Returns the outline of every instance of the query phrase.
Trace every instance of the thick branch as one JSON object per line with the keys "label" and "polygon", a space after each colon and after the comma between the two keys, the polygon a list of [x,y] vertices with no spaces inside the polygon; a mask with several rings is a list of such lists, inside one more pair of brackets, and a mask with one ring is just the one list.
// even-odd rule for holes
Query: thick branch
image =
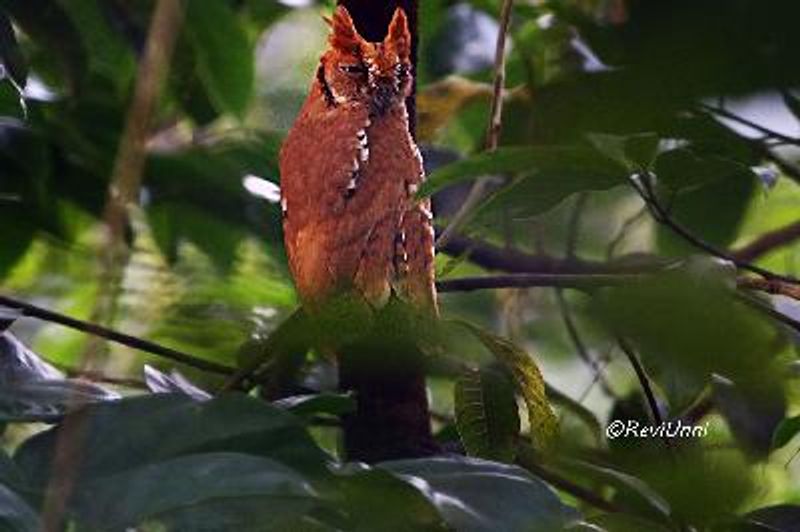
{"label": "thick branch", "polygon": [[591,274],[587,273],[563,274],[534,273],[528,274],[523,273],[506,275],[467,277],[445,280],[437,282],[437,289],[441,292],[461,292],[485,289],[516,288],[545,287],[570,288],[588,291],[602,287],[633,281],[640,278],[642,274]]}

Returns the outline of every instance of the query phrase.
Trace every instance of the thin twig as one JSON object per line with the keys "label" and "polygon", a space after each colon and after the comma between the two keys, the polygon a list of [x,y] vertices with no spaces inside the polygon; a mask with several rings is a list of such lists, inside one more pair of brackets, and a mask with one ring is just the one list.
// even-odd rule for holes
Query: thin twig
{"label": "thin twig", "polygon": [[714,256],[730,261],[738,268],[755,273],[765,278],[779,280],[787,283],[800,284],[800,280],[790,276],[776,273],[754,265],[746,261],[739,260],[730,253],[712,245],[698,237],[672,218],[668,212],[661,204],[653,188],[651,181],[651,176],[648,172],[639,174],[640,182],[632,181],[634,187],[651,210],[652,215],[656,221],[667,227],[690,244]]}
{"label": "thin twig", "polygon": [[[617,336],[617,343],[628,359],[633,368],[647,401],[650,411],[652,420],[655,426],[662,426],[664,422],[649,378],[641,362],[630,344],[622,337]],[[662,439],[667,447],[671,448],[671,442],[665,435]]]}
{"label": "thin twig", "polygon": [[205,371],[222,374],[233,374],[234,369],[217,363],[205,360],[137,337],[122,333],[100,325],[80,320],[48,310],[8,296],[0,295],[0,305],[22,311],[23,315],[62,325],[66,327],[100,337],[131,348],[175,361]]}
{"label": "thin twig", "polygon": [[751,262],[776,249],[789,244],[800,239],[800,220],[788,225],[763,234],[748,244],[738,249],[730,252],[731,256],[738,260]]}
{"label": "thin twig", "polygon": [[[500,23],[496,44],[495,57],[494,78],[489,125],[487,134],[486,151],[491,152],[496,150],[502,128],[503,92],[504,92],[506,70],[505,59],[506,40],[513,6],[513,0],[504,0],[500,15]],[[466,199],[436,242],[437,248],[443,248],[472,214],[475,207],[482,201],[491,178],[484,175],[475,181]]]}

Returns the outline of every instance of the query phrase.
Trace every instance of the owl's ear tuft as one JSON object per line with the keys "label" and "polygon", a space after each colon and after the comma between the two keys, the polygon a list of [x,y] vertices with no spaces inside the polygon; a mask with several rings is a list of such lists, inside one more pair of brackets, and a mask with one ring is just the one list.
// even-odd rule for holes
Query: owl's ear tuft
{"label": "owl's ear tuft", "polygon": [[409,60],[411,52],[411,36],[409,31],[407,18],[403,9],[398,7],[395,11],[384,42],[386,46],[394,48],[395,52],[404,60]]}
{"label": "owl's ear tuft", "polygon": [[333,48],[343,52],[354,53],[358,53],[363,40],[357,31],[353,21],[349,13],[345,7],[341,5],[335,10],[331,19],[325,19],[331,27],[331,34],[329,38],[329,43]]}

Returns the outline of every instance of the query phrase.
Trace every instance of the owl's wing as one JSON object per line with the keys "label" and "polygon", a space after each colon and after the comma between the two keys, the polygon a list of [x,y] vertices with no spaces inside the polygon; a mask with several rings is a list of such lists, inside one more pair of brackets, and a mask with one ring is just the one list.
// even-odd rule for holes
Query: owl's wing
{"label": "owl's wing", "polygon": [[349,245],[343,246],[341,231],[336,230],[346,215],[346,208],[362,148],[358,135],[368,124],[367,111],[355,106],[343,106],[328,108],[323,102],[309,100],[294,125],[282,147],[280,158],[282,200],[285,240],[289,262],[300,296],[307,303],[326,296],[340,284],[353,279],[358,259],[351,257],[365,247],[370,231],[368,223],[357,231],[350,230]]}

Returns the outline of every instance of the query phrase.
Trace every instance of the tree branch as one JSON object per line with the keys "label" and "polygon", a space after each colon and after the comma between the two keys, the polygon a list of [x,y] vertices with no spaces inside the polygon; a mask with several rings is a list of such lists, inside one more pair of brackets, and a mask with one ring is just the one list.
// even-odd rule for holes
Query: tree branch
{"label": "tree branch", "polygon": [[599,274],[655,272],[669,265],[672,261],[657,257],[640,255],[623,257],[613,261],[604,262],[583,260],[578,258],[561,259],[546,255],[527,253],[514,248],[505,248],[459,235],[454,235],[441,251],[455,257],[464,256],[473,263],[486,269],[515,273]]}
{"label": "tree branch", "polygon": [[691,245],[712,255],[732,262],[738,268],[755,273],[767,279],[779,280],[787,283],[800,284],[800,280],[790,276],[776,273],[754,265],[746,261],[739,260],[730,253],[714,246],[698,237],[672,218],[668,212],[661,204],[652,186],[650,174],[646,172],[638,175],[639,180],[631,179],[633,186],[650,209],[654,219],[671,230]]}
{"label": "tree branch", "polygon": [[232,374],[235,370],[229,367],[193,356],[137,337],[129,335],[92,323],[80,320],[39,307],[23,301],[6,296],[0,294],[0,305],[11,308],[20,310],[24,316],[33,317],[45,321],[59,324],[66,327],[100,337],[131,348],[165,358],[205,371],[221,374]]}
{"label": "tree branch", "polygon": [[776,249],[800,239],[800,219],[798,221],[788,225],[763,234],[748,244],[738,249],[731,252],[731,256],[738,260],[751,262]]}

